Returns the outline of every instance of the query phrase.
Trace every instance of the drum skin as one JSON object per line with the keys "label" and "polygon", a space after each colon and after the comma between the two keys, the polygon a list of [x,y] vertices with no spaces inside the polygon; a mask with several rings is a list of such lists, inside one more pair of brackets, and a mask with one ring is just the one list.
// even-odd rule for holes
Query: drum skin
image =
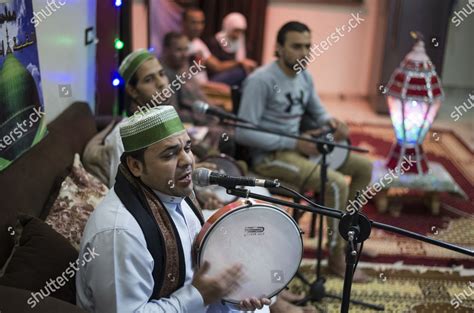
{"label": "drum skin", "polygon": [[195,244],[198,266],[207,260],[210,264],[209,275],[217,275],[230,266],[239,263],[243,265],[244,275],[244,281],[240,282],[241,288],[227,296],[224,301],[235,304],[249,297],[264,297],[269,298],[279,293],[291,281],[299,267],[302,257],[303,250],[302,233],[296,222],[285,212],[277,207],[266,202],[255,200],[239,200],[220,209],[209,218],[196,238]]}
{"label": "drum skin", "polygon": [[[350,154],[350,150],[338,147],[334,147],[334,150],[328,154],[327,153],[327,158],[326,160],[328,167],[334,170],[337,170],[341,168],[347,160]],[[322,159],[322,158],[321,154],[317,156],[311,157],[310,160],[316,163],[320,163]],[[345,145],[351,145],[351,141],[349,139],[345,139],[334,143]]]}

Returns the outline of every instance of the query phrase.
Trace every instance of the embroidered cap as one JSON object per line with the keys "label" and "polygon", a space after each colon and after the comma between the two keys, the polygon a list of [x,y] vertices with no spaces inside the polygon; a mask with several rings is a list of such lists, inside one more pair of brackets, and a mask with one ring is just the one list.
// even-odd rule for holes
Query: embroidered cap
{"label": "embroidered cap", "polygon": [[132,77],[140,66],[147,60],[156,57],[145,49],[139,49],[129,54],[122,62],[119,68],[119,73],[122,77],[126,85]]}
{"label": "embroidered cap", "polygon": [[151,145],[167,138],[171,136],[186,131],[174,107],[167,105],[162,105],[150,109],[144,112],[137,112],[122,123],[120,127],[120,134],[123,144],[125,152],[130,152],[145,148]]}

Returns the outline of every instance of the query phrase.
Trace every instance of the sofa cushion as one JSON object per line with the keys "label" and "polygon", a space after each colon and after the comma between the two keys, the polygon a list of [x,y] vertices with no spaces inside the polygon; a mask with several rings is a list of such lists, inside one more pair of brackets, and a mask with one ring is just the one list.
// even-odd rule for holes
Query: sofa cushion
{"label": "sofa cushion", "polygon": [[21,235],[23,232],[23,226],[19,219],[17,222],[15,226],[10,226],[7,230],[8,234],[12,236],[14,242],[14,246],[11,252],[3,266],[0,269],[0,277],[3,277],[5,273],[6,269],[14,254],[15,250],[19,247],[20,243]]}
{"label": "sofa cushion", "polygon": [[58,176],[62,176],[71,164],[75,153],[82,153],[86,144],[96,133],[95,119],[87,103],[73,103],[57,118],[48,125],[49,133],[44,139],[25,153],[5,170],[0,173],[0,197],[2,201],[0,213],[0,266],[2,266],[10,254],[14,244],[12,238],[6,231],[10,226],[14,226],[19,212],[38,217],[46,217],[43,210],[49,196],[58,187],[54,184]]}
{"label": "sofa cushion", "polygon": [[15,250],[11,259],[5,270],[4,276],[0,278],[0,285],[23,289],[30,290],[32,293],[30,302],[39,302],[47,296],[55,297],[71,303],[75,303],[75,271],[70,270],[71,267],[70,262],[75,263],[79,254],[68,241],[40,219],[34,217],[21,215],[19,219],[23,229],[19,245]]}
{"label": "sofa cushion", "polygon": [[74,160],[71,172],[62,183],[60,191],[58,196],[51,208],[45,222],[53,227],[52,228],[62,235],[79,251],[80,243],[85,226],[90,215],[107,193],[109,189],[94,176],[86,171],[81,162],[79,154],[75,154]]}

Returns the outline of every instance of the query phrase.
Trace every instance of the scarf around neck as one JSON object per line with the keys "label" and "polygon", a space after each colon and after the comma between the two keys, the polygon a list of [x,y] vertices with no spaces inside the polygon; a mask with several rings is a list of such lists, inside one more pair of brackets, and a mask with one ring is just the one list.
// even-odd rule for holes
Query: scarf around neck
{"label": "scarf around neck", "polygon": [[[148,249],[154,260],[153,276],[154,282],[154,288],[150,299],[159,299],[164,297],[168,297],[175,291],[184,285],[185,275],[185,260],[181,242],[177,229],[171,217],[162,202],[152,189],[142,183],[140,179],[133,176],[125,165],[120,163],[114,187],[115,192],[126,208],[134,217],[140,226],[144,234]],[[202,225],[205,222],[199,206],[193,192],[193,197],[186,197],[185,200],[195,213]]]}

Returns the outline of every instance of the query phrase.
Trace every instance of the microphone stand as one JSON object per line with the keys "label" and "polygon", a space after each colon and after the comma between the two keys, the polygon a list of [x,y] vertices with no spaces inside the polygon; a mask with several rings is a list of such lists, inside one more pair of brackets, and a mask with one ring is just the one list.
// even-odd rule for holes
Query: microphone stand
{"label": "microphone stand", "polygon": [[[337,147],[346,149],[352,151],[356,151],[364,153],[368,153],[368,150],[354,146],[350,145],[340,144],[330,141],[320,139],[316,138],[311,138],[300,136],[289,134],[282,133],[275,131],[255,126],[244,125],[240,123],[231,123],[221,119],[222,124],[228,126],[232,126],[245,129],[282,136],[310,142],[317,144],[321,144],[326,145],[333,147]],[[253,124],[248,123],[251,125]]]}
{"label": "microphone stand", "polygon": [[[282,133],[275,131],[263,128],[256,125],[247,120],[238,117],[229,113],[219,113],[224,115],[217,115],[214,113],[208,113],[211,115],[216,116],[223,125],[237,127],[256,131],[261,132],[273,134],[310,142],[328,145],[334,148],[335,147],[343,148],[348,150],[362,152],[367,154],[368,150],[354,146],[335,143],[331,141],[328,141],[315,138],[310,138],[294,135]],[[185,108],[189,109],[199,114],[207,114],[205,111],[195,110],[186,106]],[[233,122],[228,122],[229,119]]]}
{"label": "microphone stand", "polygon": [[[253,130],[307,141],[315,143],[318,150],[321,154],[322,158],[321,159],[319,200],[319,204],[324,207],[325,203],[325,197],[327,177],[327,154],[333,151],[334,147],[340,147],[349,150],[363,152],[368,152],[367,150],[353,146],[338,144],[332,141],[329,141],[316,138],[309,138],[287,134],[261,128],[251,123],[247,123],[251,125],[243,125],[239,123],[241,120],[231,123],[221,120],[224,125],[239,127],[245,129]],[[323,227],[323,216],[319,215],[319,223],[318,236],[316,250],[316,257],[315,280],[311,283],[298,271],[296,275],[303,283],[309,287],[309,292],[304,298],[296,303],[296,305],[302,305],[309,301],[321,301],[324,297],[342,300],[340,296],[327,293],[325,286],[326,278],[321,275],[322,249]],[[353,301],[353,303],[377,310],[383,310],[383,307],[368,303],[359,301]],[[311,236],[314,236],[314,226],[315,220],[313,220],[312,225]]]}
{"label": "microphone stand", "polygon": [[[372,227],[384,230],[417,240],[432,244],[442,248],[474,257],[474,251],[442,241],[427,237],[423,235],[390,225],[381,223],[371,220],[357,210],[352,214],[346,213],[310,202],[311,206],[307,206],[301,204],[273,198],[253,193],[246,189],[233,186],[227,186],[227,193],[233,195],[244,198],[252,198],[269,202],[274,204],[286,206],[296,209],[315,213],[340,220],[338,232],[347,241],[346,256],[346,266],[341,307],[340,313],[349,313],[350,302],[359,303],[350,299],[351,289],[353,281],[353,274],[357,265],[357,257],[362,253],[363,242],[369,238]],[[384,310],[383,306],[370,305],[375,309]],[[361,246],[359,253],[356,250],[356,245],[360,242]],[[283,188],[295,194],[300,195],[295,191],[285,187]]]}
{"label": "microphone stand", "polygon": [[[311,283],[298,271],[296,275],[303,283],[309,287],[309,292],[304,298],[296,303],[298,305],[307,303],[309,301],[320,301],[325,298],[330,298],[342,300],[340,296],[328,293],[327,292],[325,286],[326,278],[321,273],[322,251],[323,229],[323,215],[319,215],[319,223],[316,254],[315,280]],[[325,197],[327,177],[327,170],[328,166],[327,161],[327,154],[332,152],[335,146],[318,143],[316,145],[321,155],[320,172],[320,184],[319,205],[325,206]],[[383,311],[385,307],[360,301],[353,301],[353,303],[372,309]],[[346,255],[346,262],[354,266],[355,262],[355,256],[351,256],[349,260]],[[313,218],[311,225],[311,232],[310,237],[314,237],[314,227],[315,219]],[[346,268],[345,278],[349,276]],[[328,236],[328,242],[332,239]],[[353,275],[352,271],[350,275],[354,276]]]}

